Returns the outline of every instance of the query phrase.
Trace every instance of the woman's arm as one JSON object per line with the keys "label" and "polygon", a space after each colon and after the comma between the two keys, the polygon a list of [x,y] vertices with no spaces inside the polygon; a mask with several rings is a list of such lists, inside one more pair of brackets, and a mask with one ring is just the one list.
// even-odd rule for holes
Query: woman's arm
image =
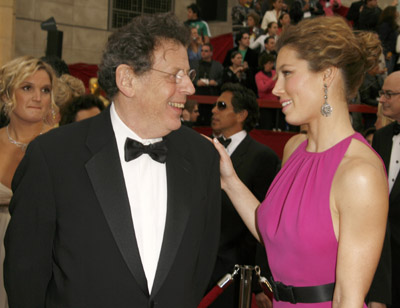
{"label": "woman's arm", "polygon": [[220,144],[215,137],[213,141],[215,147],[218,151],[220,155],[220,162],[221,184],[222,189],[226,192],[229,198],[249,230],[258,241],[260,241],[256,226],[256,209],[260,203],[245,185],[239,179],[233,167],[231,160],[224,147]]}
{"label": "woman's arm", "polygon": [[364,146],[364,152],[368,152],[367,155],[359,156],[352,158],[345,157],[336,174],[333,182],[331,196],[331,206],[335,231],[339,241],[336,274],[336,283],[332,307],[358,307],[362,307],[376,269],[381,253],[385,233],[388,208],[388,191],[386,175],[381,162],[371,151],[366,151]]}

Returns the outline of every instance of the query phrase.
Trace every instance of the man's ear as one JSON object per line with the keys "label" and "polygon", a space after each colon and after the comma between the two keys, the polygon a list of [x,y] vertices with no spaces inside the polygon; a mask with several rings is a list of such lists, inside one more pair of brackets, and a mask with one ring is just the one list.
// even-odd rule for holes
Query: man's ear
{"label": "man's ear", "polygon": [[244,123],[248,115],[248,111],[244,109],[237,113],[238,119],[241,123]]}
{"label": "man's ear", "polygon": [[116,84],[120,92],[125,96],[129,97],[133,97],[135,93],[135,78],[134,73],[131,67],[125,64],[122,64],[117,67],[116,72]]}

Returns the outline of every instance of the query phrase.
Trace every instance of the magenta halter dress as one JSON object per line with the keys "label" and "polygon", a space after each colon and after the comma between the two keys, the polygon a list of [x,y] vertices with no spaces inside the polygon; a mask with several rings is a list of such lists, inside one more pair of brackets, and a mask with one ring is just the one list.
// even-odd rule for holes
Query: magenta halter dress
{"label": "magenta halter dress", "polygon": [[[271,270],[275,281],[297,287],[316,286],[335,282],[335,273],[337,258],[338,242],[334,233],[329,200],[332,181],[336,171],[353,138],[368,144],[360,134],[355,133],[325,151],[317,153],[306,152],[308,141],[303,141],[287,161],[272,183],[265,199],[257,210],[258,227],[265,245]],[[331,307],[332,302],[328,302],[309,304],[298,304],[294,305],[288,302],[274,301],[274,308],[289,307]]]}

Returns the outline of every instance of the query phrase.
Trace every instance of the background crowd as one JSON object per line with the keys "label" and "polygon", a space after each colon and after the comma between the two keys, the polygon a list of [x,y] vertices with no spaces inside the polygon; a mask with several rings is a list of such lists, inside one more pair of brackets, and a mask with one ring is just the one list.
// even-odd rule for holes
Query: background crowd
{"label": "background crowd", "polygon": [[[390,101],[399,99],[400,88],[393,87],[393,80],[400,82],[396,72],[400,70],[400,39],[398,21],[397,0],[382,10],[376,0],[361,0],[353,3],[345,15],[340,0],[280,0],[262,1],[240,0],[237,6],[232,8],[232,26],[233,48],[228,50],[222,63],[213,59],[214,47],[210,42],[211,35],[207,22],[201,19],[201,10],[195,3],[187,6],[188,18],[184,23],[190,29],[191,37],[187,52],[190,68],[197,72],[193,82],[196,95],[219,96],[218,102],[212,106],[203,106],[194,101],[186,102],[182,115],[182,124],[191,127],[202,124],[211,125],[215,136],[226,136],[245,131],[250,132],[253,128],[289,130],[299,131],[300,127],[289,126],[285,121],[283,113],[279,111],[278,128],[275,122],[277,111],[257,106],[257,99],[279,102],[279,96],[273,90],[277,81],[276,63],[277,57],[276,45],[289,26],[320,16],[344,15],[352,29],[370,31],[379,39],[383,47],[379,62],[365,73],[364,80],[357,92],[348,103],[361,104],[377,107],[377,114],[349,113],[353,129],[363,133],[371,145],[376,131],[399,120],[398,114],[389,110]],[[56,57],[45,57],[41,59],[25,56],[12,60],[0,69],[0,99],[1,105],[0,146],[0,238],[2,243],[10,217],[7,206],[12,196],[11,181],[29,143],[38,136],[62,126],[92,117],[100,113],[108,106],[110,97],[105,98],[96,78],[91,79],[88,88],[78,79],[70,75],[66,63]],[[222,197],[222,235],[217,262],[209,287],[213,286],[221,275],[238,262],[262,262],[265,271],[269,272],[262,246],[256,243],[225,195]],[[244,182],[260,200],[264,197],[268,187],[279,168],[279,159],[271,149],[254,144],[244,134],[238,142],[226,146],[235,168]],[[392,300],[397,304],[400,291],[397,277],[391,294],[382,297],[381,303],[389,306]],[[260,308],[269,307],[270,301],[255,287],[257,302]],[[0,269],[0,308],[8,307],[2,279],[3,274]],[[216,302],[214,307],[235,307],[237,302],[231,300],[237,296],[237,290],[227,302]],[[399,225],[397,210],[389,213],[389,220],[394,225]],[[224,126],[224,113],[231,112],[233,124]],[[390,239],[385,239],[396,247],[400,246],[397,233]],[[249,165],[242,166],[238,156],[241,149]],[[383,157],[388,171],[394,170],[390,159]],[[247,120],[233,118],[242,111],[246,112]],[[251,168],[263,174],[264,178],[257,174],[246,174]],[[392,258],[392,264],[397,272],[399,261]],[[4,248],[1,244],[0,263],[4,258]],[[396,181],[397,173],[391,172],[392,182]],[[239,227],[234,230],[230,227],[233,220]],[[234,257],[224,253],[235,250]],[[224,100],[227,92],[235,95]],[[245,256],[236,252],[246,249]],[[377,142],[376,149],[384,147]],[[262,182],[259,187],[254,178]],[[233,154],[240,143],[239,151]],[[379,296],[370,301],[379,301]],[[400,111],[400,99],[397,105]],[[399,151],[391,155],[399,155]],[[249,149],[243,150],[246,145]]]}

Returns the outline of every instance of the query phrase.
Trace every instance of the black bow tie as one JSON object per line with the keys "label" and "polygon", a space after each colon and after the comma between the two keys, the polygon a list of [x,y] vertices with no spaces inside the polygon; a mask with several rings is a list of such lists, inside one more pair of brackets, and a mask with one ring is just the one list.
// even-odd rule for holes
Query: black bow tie
{"label": "black bow tie", "polygon": [[230,138],[226,139],[223,137],[219,137],[218,140],[225,148],[230,144],[232,140]]}
{"label": "black bow tie", "polygon": [[143,144],[139,142],[129,138],[127,138],[125,144],[125,161],[128,162],[137,158],[143,154],[147,154],[154,160],[160,163],[165,163],[167,155],[167,151],[166,140],[162,140],[162,141],[147,145],[143,145]]}
{"label": "black bow tie", "polygon": [[398,135],[400,132],[400,125],[396,120],[393,127],[393,135]]}

